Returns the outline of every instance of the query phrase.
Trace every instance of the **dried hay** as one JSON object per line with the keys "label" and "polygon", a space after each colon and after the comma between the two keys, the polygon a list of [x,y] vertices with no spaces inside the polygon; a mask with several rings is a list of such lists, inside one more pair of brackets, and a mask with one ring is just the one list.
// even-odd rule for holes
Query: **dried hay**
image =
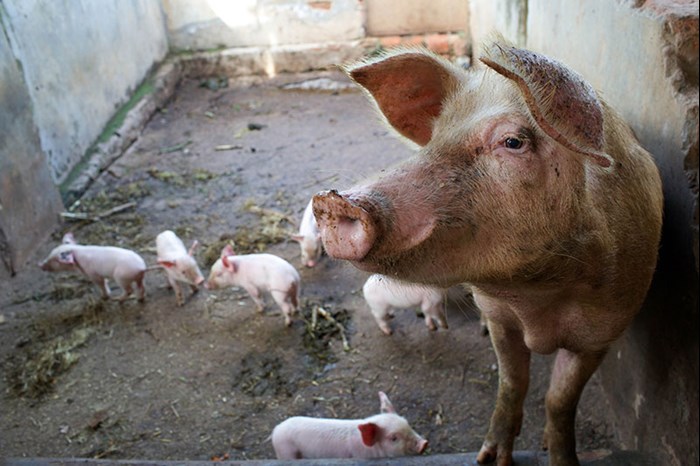
{"label": "dried hay", "polygon": [[211,267],[216,260],[220,258],[221,251],[229,243],[237,254],[263,253],[269,245],[286,241],[294,232],[294,220],[288,215],[278,211],[259,207],[253,201],[249,200],[244,204],[244,210],[258,215],[258,223],[252,226],[245,226],[238,228],[234,234],[225,234],[220,236],[219,240],[207,246],[203,253],[204,262],[206,267]]}
{"label": "dried hay", "polygon": [[[26,397],[32,399],[39,399],[52,391],[58,378],[72,367],[79,360],[80,356],[76,350],[84,346],[96,331],[96,326],[99,325],[98,314],[104,311],[104,301],[92,298],[82,305],[81,314],[63,319],[62,324],[46,323],[47,328],[37,325],[35,338],[18,345],[21,349],[19,353],[12,355],[7,362],[6,380],[11,392],[18,397]],[[55,336],[46,341],[31,342],[50,332],[55,335],[57,324],[70,329],[63,335]]]}
{"label": "dried hay", "polygon": [[303,337],[303,344],[308,353],[322,366],[338,361],[330,344],[335,339],[340,340],[344,351],[350,350],[347,338],[347,329],[351,319],[349,311],[345,309],[335,309],[332,304],[311,300],[302,303],[300,313],[306,325],[306,331]]}

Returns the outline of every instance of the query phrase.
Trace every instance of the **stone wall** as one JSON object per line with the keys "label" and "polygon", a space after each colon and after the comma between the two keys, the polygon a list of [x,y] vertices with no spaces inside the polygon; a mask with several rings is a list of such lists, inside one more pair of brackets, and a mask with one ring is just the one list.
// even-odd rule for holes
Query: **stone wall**
{"label": "stone wall", "polygon": [[580,0],[472,0],[470,13],[472,38],[478,54],[478,42],[494,29],[516,44],[552,56],[574,68],[590,81],[628,121],[645,147],[653,154],[662,174],[665,200],[664,227],[656,276],[644,307],[627,333],[614,347],[599,372],[616,420],[616,432],[622,447],[647,451],[658,450],[665,455],[670,465],[698,464],[698,2]]}

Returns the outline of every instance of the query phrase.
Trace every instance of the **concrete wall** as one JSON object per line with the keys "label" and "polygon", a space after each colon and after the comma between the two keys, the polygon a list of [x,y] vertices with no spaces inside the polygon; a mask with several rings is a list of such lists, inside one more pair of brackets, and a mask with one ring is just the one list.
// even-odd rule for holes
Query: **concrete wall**
{"label": "concrete wall", "polygon": [[334,42],[340,42],[359,39],[364,36],[362,4],[361,0],[213,0],[163,0],[171,49],[177,51],[186,50],[190,51],[238,47],[291,45],[296,44]]}
{"label": "concrete wall", "polygon": [[628,121],[645,147],[653,154],[662,174],[665,198],[664,229],[656,276],[644,308],[627,333],[614,347],[599,372],[610,399],[617,425],[616,431],[622,446],[629,449],[660,450],[675,465],[698,464],[698,210],[698,2],[580,0],[471,0],[471,27],[474,43],[481,40],[493,28],[517,44],[559,59],[584,75]]}
{"label": "concrete wall", "polygon": [[47,158],[53,180],[61,182],[99,136],[118,107],[126,102],[152,66],[167,54],[167,42],[160,2],[149,0],[3,0],[3,21],[14,57],[22,66],[25,83],[33,105],[34,119],[39,135],[42,149]]}
{"label": "concrete wall", "polygon": [[0,109],[0,259],[0,278],[9,275],[21,267],[38,242],[49,234],[58,221],[58,213],[62,207],[56,186],[65,180],[105,129],[107,123],[121,105],[125,103],[153,66],[165,57],[168,50],[164,16],[159,1],[149,0],[0,0]]}
{"label": "concrete wall", "polygon": [[366,0],[366,29],[368,35],[373,36],[420,34],[435,32],[465,32],[468,27],[468,3],[462,0]]}

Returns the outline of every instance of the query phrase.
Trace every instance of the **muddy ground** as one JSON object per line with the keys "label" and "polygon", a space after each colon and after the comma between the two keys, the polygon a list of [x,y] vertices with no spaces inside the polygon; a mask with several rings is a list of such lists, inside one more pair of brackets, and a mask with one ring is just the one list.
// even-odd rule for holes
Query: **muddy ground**
{"label": "muddy ground", "polygon": [[[292,415],[355,418],[378,413],[378,389],[387,392],[401,414],[431,443],[427,454],[478,451],[487,428],[497,385],[496,360],[488,339],[480,334],[479,317],[468,296],[458,289],[451,290],[447,311],[450,329],[430,333],[414,310],[401,311],[393,321],[394,336],[384,336],[370,317],[360,291],[367,274],[326,256],[314,270],[301,267],[297,244],[287,240],[311,195],[322,189],[345,187],[409,156],[411,151],[380,124],[362,94],[341,86],[334,90],[287,89],[282,85],[322,77],[347,84],[342,76],[329,73],[232,82],[185,80],[169,105],[154,116],[137,142],[92,186],[71,212],[88,214],[89,220],[68,219],[39,250],[35,262],[59,243],[63,232],[72,230],[79,242],[127,247],[138,251],[150,265],[155,263],[155,235],[172,228],[188,244],[196,238],[202,244],[196,256],[205,275],[224,244],[231,241],[239,252],[267,251],[282,256],[298,268],[302,278],[302,312],[290,329],[270,300],[264,314],[256,314],[252,301],[239,289],[191,294],[180,308],[161,271],[150,271],[146,277],[147,302],[101,302],[95,287],[77,274],[49,274],[32,266],[3,284],[0,293],[0,325],[1,397],[0,450],[4,456],[81,457],[133,459],[258,459],[275,457],[268,436],[275,424]],[[577,419],[577,436],[580,450],[615,448],[613,426],[595,377],[584,392]],[[551,358],[534,356],[523,428],[515,449],[539,449],[544,421],[543,401]],[[320,306],[342,325],[349,348],[344,349],[338,326],[322,318],[312,330],[312,309]],[[125,209],[96,220],[99,215],[126,204]]]}

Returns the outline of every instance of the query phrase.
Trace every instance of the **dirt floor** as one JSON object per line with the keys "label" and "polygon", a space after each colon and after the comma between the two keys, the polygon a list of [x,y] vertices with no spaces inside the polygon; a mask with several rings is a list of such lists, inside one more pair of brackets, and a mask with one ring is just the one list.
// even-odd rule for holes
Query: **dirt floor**
{"label": "dirt floor", "polygon": [[[146,303],[101,301],[95,286],[77,274],[43,272],[33,265],[2,285],[0,292],[0,327],[1,395],[0,452],[7,457],[31,456],[193,460],[274,458],[268,437],[275,424],[292,415],[350,418],[365,417],[379,412],[378,390],[386,391],[401,414],[431,443],[427,454],[478,451],[487,429],[497,385],[497,363],[488,338],[481,335],[478,313],[461,289],[451,290],[447,311],[450,330],[429,331],[413,309],[396,313],[393,336],[384,336],[370,316],[360,291],[367,274],[325,256],[316,269],[301,268],[298,244],[288,240],[311,196],[319,190],[345,187],[409,156],[410,150],[379,123],[366,99],[339,75],[328,73],[232,82],[185,80],[168,106],[154,116],[137,142],[93,185],[72,212],[89,214],[89,220],[68,219],[36,255],[36,262],[60,242],[63,232],[72,231],[80,243],[123,246],[139,252],[149,265],[155,263],[155,235],[172,228],[188,245],[196,238],[202,244],[196,256],[205,275],[227,241],[241,253],[267,251],[289,260],[302,276],[302,311],[290,329],[270,299],[264,314],[256,313],[252,302],[241,289],[188,293],[185,305],[179,308],[161,270],[148,271]],[[614,429],[595,377],[584,392],[576,422],[579,450],[614,448]],[[544,422],[543,402],[551,358],[534,356],[522,433],[515,446],[519,450],[539,450]],[[314,79],[331,89],[311,90],[286,85]],[[322,307],[335,322],[322,318],[312,327],[312,310]],[[114,214],[95,218],[127,203],[135,203]],[[113,295],[122,293],[114,284]]]}

